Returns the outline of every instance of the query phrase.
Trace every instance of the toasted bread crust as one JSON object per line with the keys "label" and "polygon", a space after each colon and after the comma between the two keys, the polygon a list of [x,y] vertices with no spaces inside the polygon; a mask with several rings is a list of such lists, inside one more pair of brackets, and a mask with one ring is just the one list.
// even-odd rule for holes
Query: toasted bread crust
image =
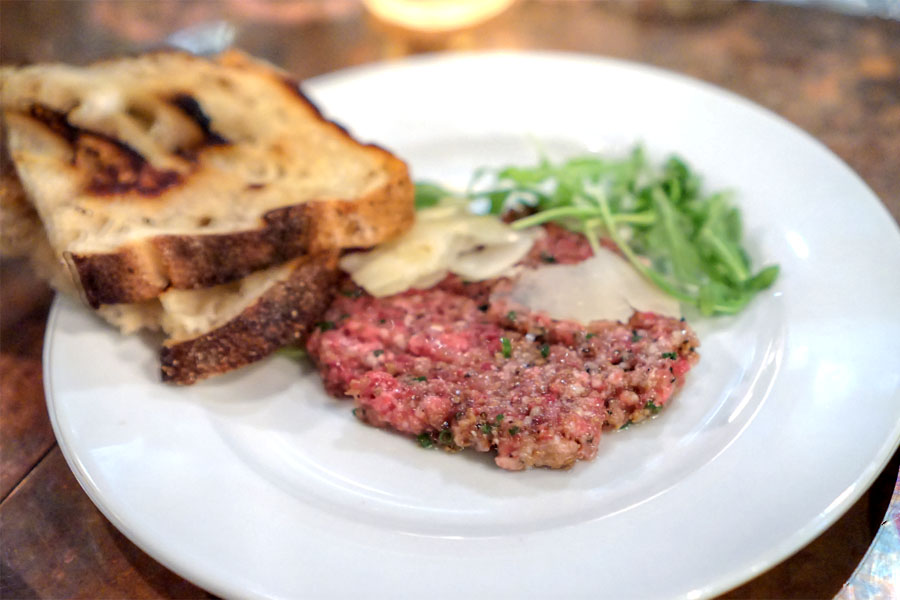
{"label": "toasted bread crust", "polygon": [[[69,253],[64,255],[71,272],[77,277],[84,298],[92,308],[98,308],[101,304],[130,303],[143,301],[157,297],[167,287],[165,279],[159,276],[157,269],[147,269],[148,257],[141,246],[121,248],[117,253],[86,256],[82,256]],[[118,298],[125,300],[114,300]]]}
{"label": "toasted bread crust", "polygon": [[[232,281],[253,272],[311,252],[340,248],[368,247],[400,234],[412,225],[415,215],[411,199],[414,192],[405,164],[396,159],[392,164],[394,174],[386,185],[362,198],[345,201],[314,201],[270,211],[263,216],[263,224],[259,229],[223,234],[157,236],[145,244],[129,246],[110,253],[85,255],[71,255],[71,261],[78,275],[87,300],[95,308],[102,304],[132,303],[154,298],[171,286],[177,289],[198,289]],[[151,251],[157,264],[151,264],[154,259],[146,255]]]}
{"label": "toasted bread crust", "polygon": [[338,252],[330,251],[304,257],[289,278],[275,285],[239,315],[225,324],[196,338],[184,341],[166,341],[160,353],[162,381],[188,386],[207,377],[239,368],[261,359],[287,344],[303,344],[323,312],[331,302],[340,274],[337,264]]}
{"label": "toasted bread crust", "polygon": [[[363,197],[350,201],[310,202],[304,205],[311,228],[309,236],[309,250],[334,248],[361,248],[370,247],[401,234],[412,226],[415,219],[414,188],[406,164],[394,158],[390,163],[391,177],[383,187]],[[390,153],[379,148],[371,147],[390,157]]]}

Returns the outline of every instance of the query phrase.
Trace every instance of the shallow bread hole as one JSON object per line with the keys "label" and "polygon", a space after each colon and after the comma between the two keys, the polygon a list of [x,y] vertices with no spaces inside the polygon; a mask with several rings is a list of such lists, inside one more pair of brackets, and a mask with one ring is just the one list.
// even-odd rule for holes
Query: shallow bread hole
{"label": "shallow bread hole", "polygon": [[149,131],[152,127],[156,119],[154,113],[140,106],[131,104],[126,109],[126,114],[139,126],[145,131]]}
{"label": "shallow bread hole", "polygon": [[198,227],[207,227],[212,224],[212,218],[208,216],[205,216],[198,218],[196,223]]}

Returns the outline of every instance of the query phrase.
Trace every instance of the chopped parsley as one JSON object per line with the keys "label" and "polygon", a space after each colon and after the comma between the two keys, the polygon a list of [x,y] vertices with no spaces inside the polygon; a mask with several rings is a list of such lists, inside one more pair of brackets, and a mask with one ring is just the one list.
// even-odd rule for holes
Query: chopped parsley
{"label": "chopped parsley", "polygon": [[540,349],[541,354],[543,358],[547,358],[549,356],[550,352],[550,346],[547,344],[543,344]]}
{"label": "chopped parsley", "polygon": [[508,430],[510,435],[514,436],[519,432],[520,428],[517,426],[513,426]]}
{"label": "chopped parsley", "polygon": [[509,311],[507,314],[507,319],[510,321],[515,321],[516,319],[516,312],[514,311]]}
{"label": "chopped parsley", "polygon": [[432,448],[434,444],[430,436],[426,433],[422,433],[417,436],[417,440],[422,447],[427,449]]}
{"label": "chopped parsley", "polygon": [[632,336],[631,341],[633,342],[637,342],[642,339],[642,336],[638,334],[637,330],[632,330]]}
{"label": "chopped parsley", "polygon": [[500,339],[502,351],[504,358],[511,358],[512,348],[511,343],[509,339],[505,337],[501,337]]}
{"label": "chopped parsley", "polygon": [[303,348],[295,346],[285,346],[276,351],[281,355],[291,359],[298,360],[306,357],[306,352]]}
{"label": "chopped parsley", "polygon": [[499,425],[504,419],[504,414],[500,413],[502,414],[498,414],[495,419]]}
{"label": "chopped parsley", "polygon": [[585,340],[590,339],[596,336],[596,334],[594,333],[587,333],[585,336]]}
{"label": "chopped parsley", "polygon": [[673,352],[667,352],[662,354],[663,359],[664,358],[673,359],[673,360],[678,358],[677,353]]}
{"label": "chopped parsley", "polygon": [[651,400],[646,403],[645,408],[649,409],[653,415],[659,413],[662,407],[658,405],[657,405]]}
{"label": "chopped parsley", "polygon": [[378,357],[385,353],[383,349],[377,349],[373,351],[373,355],[376,357]]}
{"label": "chopped parsley", "polygon": [[331,321],[321,321],[317,323],[318,329],[322,332],[335,329],[335,323]]}
{"label": "chopped parsley", "polygon": [[448,429],[444,429],[439,432],[438,436],[438,440],[439,444],[447,446],[453,444],[453,437],[452,432]]}
{"label": "chopped parsley", "polygon": [[427,380],[428,379],[424,376],[417,376],[413,378],[414,381],[423,382]]}
{"label": "chopped parsley", "polygon": [[362,288],[352,288],[354,289],[342,290],[342,295],[349,298],[359,298],[363,293]]}
{"label": "chopped parsley", "polygon": [[479,430],[486,435],[490,435],[492,432],[493,426],[489,423],[486,422],[479,425]]}
{"label": "chopped parsley", "polygon": [[619,428],[619,430],[623,430],[627,428],[631,425],[631,421],[629,421],[627,422]]}
{"label": "chopped parsley", "polygon": [[546,252],[547,251],[542,251],[540,255],[541,260],[546,263],[552,264],[557,262],[557,259],[552,255]]}

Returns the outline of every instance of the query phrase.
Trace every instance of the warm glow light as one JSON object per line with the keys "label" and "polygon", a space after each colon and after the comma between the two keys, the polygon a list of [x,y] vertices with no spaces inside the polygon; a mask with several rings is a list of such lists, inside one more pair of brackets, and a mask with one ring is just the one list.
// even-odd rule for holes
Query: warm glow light
{"label": "warm glow light", "polygon": [[433,32],[448,31],[475,25],[501,13],[513,4],[514,0],[363,0],[366,7],[377,17],[389,23],[410,29]]}

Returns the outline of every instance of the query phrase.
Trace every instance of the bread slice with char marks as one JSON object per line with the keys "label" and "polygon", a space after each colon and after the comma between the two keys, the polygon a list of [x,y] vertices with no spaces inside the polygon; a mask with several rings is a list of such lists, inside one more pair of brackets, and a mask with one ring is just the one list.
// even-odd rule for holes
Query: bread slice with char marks
{"label": "bread slice with char marks", "polygon": [[[341,274],[337,263],[340,251],[329,250],[302,256],[225,284],[197,290],[169,290],[155,298],[137,303],[102,305],[96,310],[98,315],[125,333],[141,330],[162,330],[167,336],[160,351],[161,377],[163,381],[185,385],[239,368],[261,359],[286,345],[302,345],[332,299]],[[27,256],[34,270],[58,291],[73,297],[77,295],[63,263],[56,258],[39,218],[13,174],[6,172],[0,178],[0,253],[11,256]]]}
{"label": "bread slice with char marks", "polygon": [[372,246],[407,229],[414,219],[413,190],[406,165],[383,148],[358,143],[343,128],[327,120],[283,72],[234,50],[209,59],[167,51],[80,67],[45,65],[0,69],[0,99],[6,123],[6,140],[14,166],[45,228],[49,244],[91,306],[149,301],[169,289],[184,290],[221,285],[300,256],[344,248]]}

